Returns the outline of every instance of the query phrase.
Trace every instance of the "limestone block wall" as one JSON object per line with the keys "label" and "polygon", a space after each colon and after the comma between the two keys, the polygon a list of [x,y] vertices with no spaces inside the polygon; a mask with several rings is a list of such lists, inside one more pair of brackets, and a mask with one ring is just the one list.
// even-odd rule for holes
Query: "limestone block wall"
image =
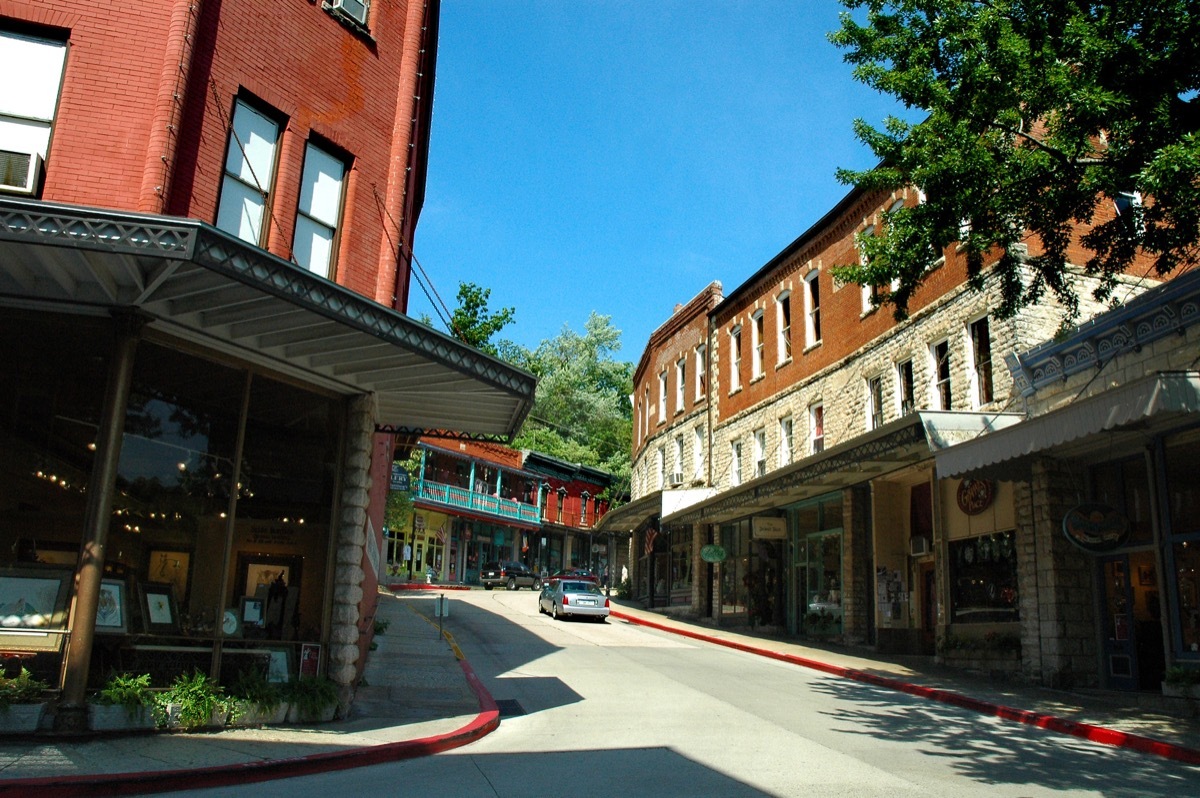
{"label": "limestone block wall", "polygon": [[344,460],[341,500],[336,530],[334,586],[331,620],[329,665],[328,676],[339,685],[341,713],[345,710],[352,697],[358,670],[360,605],[363,599],[363,574],[362,567],[366,537],[365,531],[369,502],[371,455],[377,405],[374,395],[363,395],[352,400],[347,408],[348,420],[343,456]]}

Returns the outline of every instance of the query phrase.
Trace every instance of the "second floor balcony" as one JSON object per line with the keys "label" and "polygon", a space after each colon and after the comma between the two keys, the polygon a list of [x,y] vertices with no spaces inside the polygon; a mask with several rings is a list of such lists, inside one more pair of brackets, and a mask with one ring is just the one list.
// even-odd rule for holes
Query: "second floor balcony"
{"label": "second floor balcony", "polygon": [[517,521],[524,524],[537,525],[541,522],[538,506],[517,500],[498,496],[491,492],[486,492],[425,479],[420,479],[414,497],[419,501],[423,500],[443,505],[448,508],[477,514],[496,516],[503,519]]}

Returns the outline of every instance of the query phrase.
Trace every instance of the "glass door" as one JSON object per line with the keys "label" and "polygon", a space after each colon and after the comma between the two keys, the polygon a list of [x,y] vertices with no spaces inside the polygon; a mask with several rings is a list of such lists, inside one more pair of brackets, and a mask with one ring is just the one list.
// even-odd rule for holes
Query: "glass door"
{"label": "glass door", "polygon": [[1137,690],[1138,680],[1132,594],[1132,588],[1129,576],[1129,555],[1117,555],[1100,558],[1102,595],[1103,659],[1107,683],[1110,688],[1122,690]]}

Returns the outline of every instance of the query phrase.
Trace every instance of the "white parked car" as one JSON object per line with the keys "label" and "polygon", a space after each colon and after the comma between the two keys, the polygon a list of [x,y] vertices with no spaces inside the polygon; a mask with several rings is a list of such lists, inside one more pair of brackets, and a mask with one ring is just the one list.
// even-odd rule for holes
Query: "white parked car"
{"label": "white parked car", "polygon": [[596,583],[589,581],[574,580],[565,578],[552,581],[545,584],[539,596],[539,612],[548,613],[556,620],[569,616],[587,617],[603,623],[610,613],[610,602]]}

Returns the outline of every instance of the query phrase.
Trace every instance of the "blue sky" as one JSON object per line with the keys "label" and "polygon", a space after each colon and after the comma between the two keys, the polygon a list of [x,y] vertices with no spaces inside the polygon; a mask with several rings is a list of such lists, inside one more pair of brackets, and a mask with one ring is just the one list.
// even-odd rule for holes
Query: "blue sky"
{"label": "blue sky", "polygon": [[[714,279],[730,292],[823,215],[849,190],[833,177],[836,167],[869,167],[876,159],[851,133],[854,117],[877,123],[900,110],[892,101],[853,81],[841,52],[826,41],[842,7],[834,0],[443,0],[426,202],[416,233],[416,256],[444,303],[453,309],[460,281],[491,288],[490,308],[515,307],[516,321],[499,335],[531,348],[567,327],[581,333],[590,311],[610,316],[623,338],[617,358],[637,362],[652,331]],[[410,292],[409,315],[437,317],[417,282]]]}

